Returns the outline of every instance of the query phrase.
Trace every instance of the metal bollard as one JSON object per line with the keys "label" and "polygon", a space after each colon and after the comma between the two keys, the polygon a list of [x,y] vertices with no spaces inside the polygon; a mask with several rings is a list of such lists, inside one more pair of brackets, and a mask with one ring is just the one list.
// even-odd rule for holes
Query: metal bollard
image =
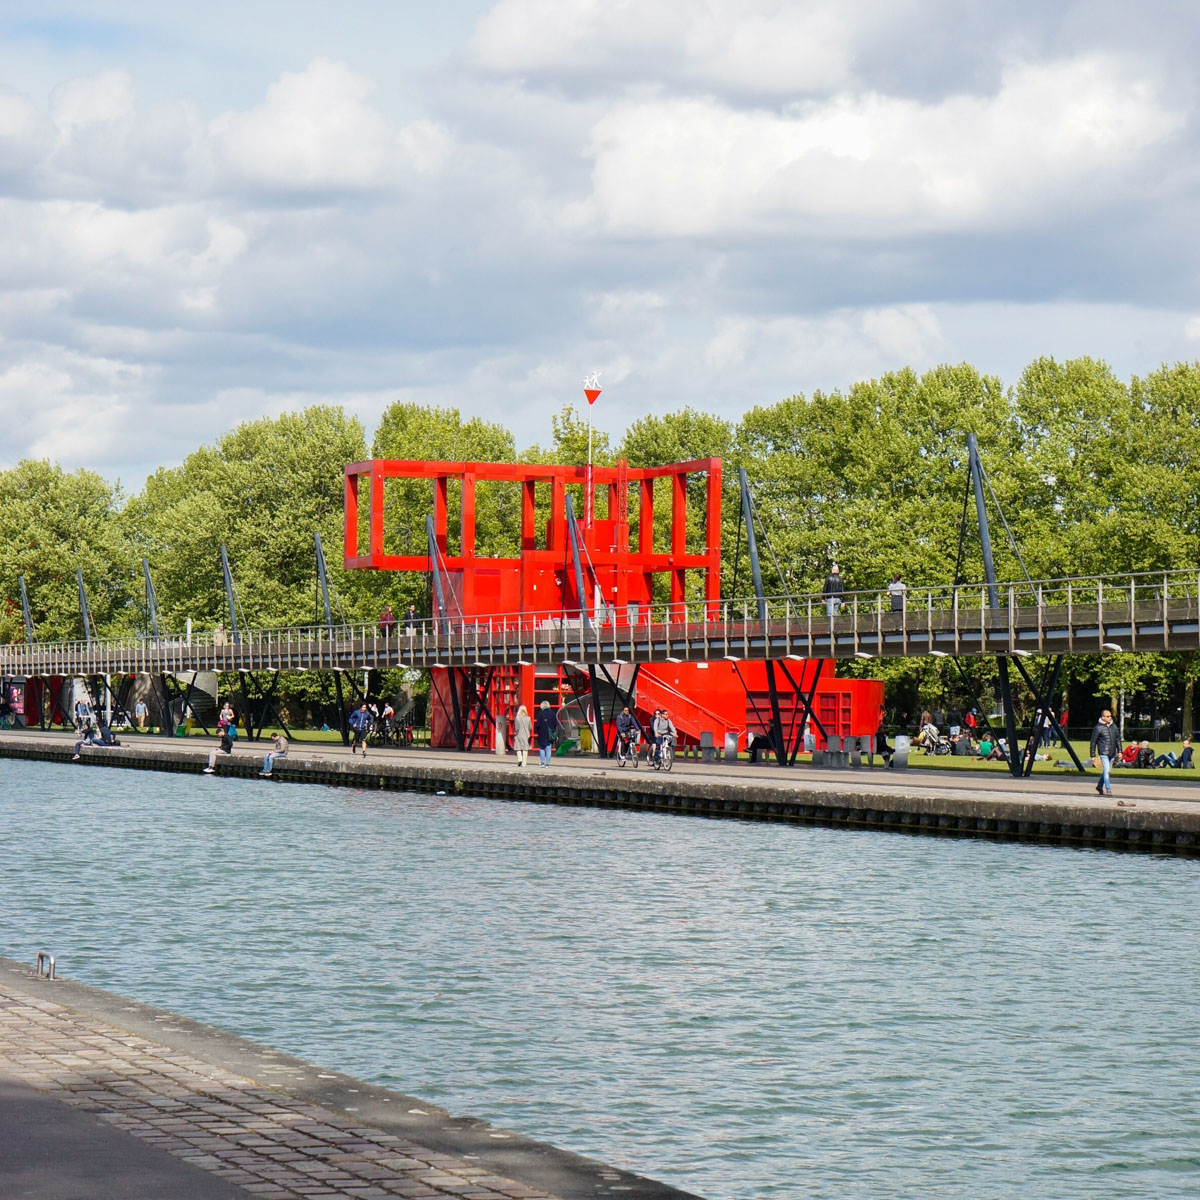
{"label": "metal bollard", "polygon": [[56,979],[56,961],[55,957],[47,952],[39,952],[37,956],[36,965],[36,978],[43,978],[43,967],[46,968],[44,977],[52,981]]}

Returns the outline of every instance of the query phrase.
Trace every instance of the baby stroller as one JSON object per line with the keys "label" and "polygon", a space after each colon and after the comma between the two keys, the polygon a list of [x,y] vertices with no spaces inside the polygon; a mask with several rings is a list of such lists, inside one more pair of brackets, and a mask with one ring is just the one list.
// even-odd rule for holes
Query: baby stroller
{"label": "baby stroller", "polygon": [[953,748],[949,738],[941,735],[937,727],[931,721],[923,725],[912,746],[922,748],[926,755],[948,755],[952,753]]}

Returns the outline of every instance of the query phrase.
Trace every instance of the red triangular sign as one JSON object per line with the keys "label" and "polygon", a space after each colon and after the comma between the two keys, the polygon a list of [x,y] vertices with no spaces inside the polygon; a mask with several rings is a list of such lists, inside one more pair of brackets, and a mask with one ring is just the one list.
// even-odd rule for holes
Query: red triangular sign
{"label": "red triangular sign", "polygon": [[594,403],[601,393],[601,389],[595,388],[585,387],[584,391],[589,405]]}

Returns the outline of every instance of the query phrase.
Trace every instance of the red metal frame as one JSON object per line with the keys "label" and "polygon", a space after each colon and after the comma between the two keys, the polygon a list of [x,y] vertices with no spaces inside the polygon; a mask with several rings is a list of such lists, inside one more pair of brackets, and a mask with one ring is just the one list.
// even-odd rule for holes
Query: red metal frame
{"label": "red metal frame", "polygon": [[[430,572],[430,555],[385,553],[385,482],[390,479],[431,481],[434,533],[440,565],[455,602],[454,617],[468,622],[500,616],[594,613],[593,596],[577,596],[566,513],[566,488],[576,486],[602,495],[605,505],[584,504],[577,527],[582,549],[608,609],[605,619],[620,626],[637,619],[643,606],[655,602],[654,577],[669,574],[669,599],[674,605],[686,600],[688,571],[701,574],[701,599],[715,617],[720,602],[722,461],[712,458],[648,468],[632,468],[623,460],[610,467],[372,459],[345,467],[344,563],[347,569]],[[721,746],[727,733],[762,732],[767,703],[765,663],[745,663],[736,669],[723,662],[645,665],[641,669],[647,709],[638,711],[646,723],[650,704],[669,704],[683,741],[694,744],[708,731]],[[489,674],[434,669],[430,728],[434,744],[484,746],[491,727],[479,719],[481,698],[511,720],[518,703],[530,708],[545,694],[549,675],[532,667],[499,668]],[[832,736],[874,734],[882,714],[883,686],[879,681],[835,679],[831,663],[817,685],[817,711]],[[485,480],[521,486],[520,555],[514,558],[480,557],[476,552],[476,488]],[[689,478],[703,474],[706,545],[699,554],[688,550]],[[655,550],[655,482],[670,479],[667,550]],[[449,554],[449,501],[452,483],[462,498],[458,551]],[[794,689],[780,685],[780,698],[794,728],[800,698]],[[361,486],[368,483],[367,547],[360,547]],[[538,488],[549,494],[548,522],[538,529]],[[631,544],[630,493],[636,489],[637,545]],[[797,682],[806,687],[804,672],[814,664],[793,664]],[[570,689],[565,674],[558,672],[558,690]]]}
{"label": "red metal frame", "polygon": [[[429,554],[387,554],[384,539],[384,481],[391,479],[432,481],[435,537],[444,568],[455,578],[455,597],[466,621],[502,614],[580,611],[570,571],[565,495],[567,486],[585,486],[588,468],[581,466],[370,460],[345,467],[345,567],[429,572]],[[703,599],[715,606],[720,600],[721,514],[721,459],[706,459],[660,467],[632,468],[623,460],[613,467],[591,467],[592,487],[608,500],[604,517],[578,523],[582,544],[607,604],[614,606],[617,623],[625,623],[630,604],[647,605],[654,599],[653,579],[656,574],[670,574],[670,600],[677,603],[685,600],[687,571],[703,573]],[[476,555],[476,484],[484,481],[518,484],[522,490],[519,558],[482,558]],[[705,504],[707,544],[702,554],[687,552],[688,479],[699,474],[706,475]],[[654,482],[671,479],[669,551],[654,551]],[[461,528],[458,553],[448,555],[448,497],[451,480],[461,486]],[[369,484],[368,544],[364,553],[359,546],[360,489],[364,478]],[[539,543],[536,515],[537,488],[549,489],[550,517]],[[638,492],[638,536],[636,549],[630,543],[629,490],[635,485]]]}

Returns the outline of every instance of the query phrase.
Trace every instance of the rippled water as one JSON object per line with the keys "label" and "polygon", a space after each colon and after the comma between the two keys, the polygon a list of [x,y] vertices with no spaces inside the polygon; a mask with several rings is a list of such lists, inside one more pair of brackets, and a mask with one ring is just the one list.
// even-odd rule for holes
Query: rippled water
{"label": "rippled water", "polygon": [[64,973],[717,1199],[934,1197],[962,1198],[1193,1197],[1200,1193],[1198,862],[1046,848],[751,824],[0,761],[0,953],[30,962],[40,948],[56,953]]}

